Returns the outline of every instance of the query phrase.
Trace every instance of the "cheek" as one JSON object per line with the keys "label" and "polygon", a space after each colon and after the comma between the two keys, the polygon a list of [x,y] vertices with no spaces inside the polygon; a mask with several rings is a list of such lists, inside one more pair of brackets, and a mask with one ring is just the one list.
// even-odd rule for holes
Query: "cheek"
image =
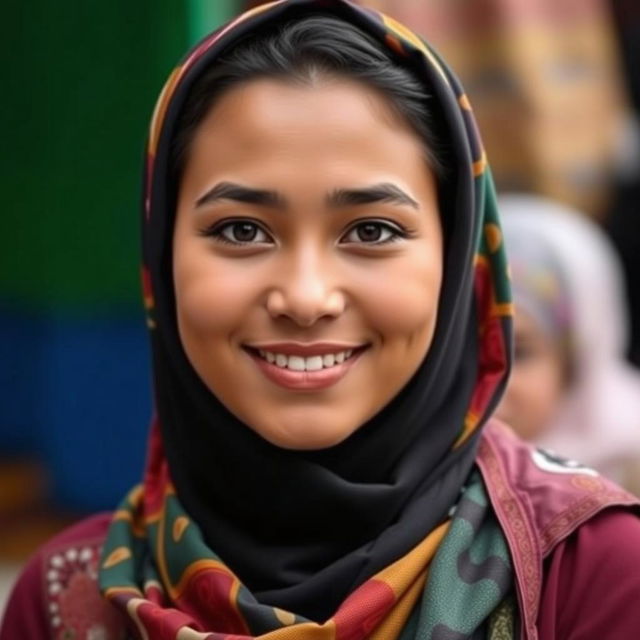
{"label": "cheek", "polygon": [[508,415],[501,416],[518,428],[524,438],[531,439],[540,436],[549,426],[561,402],[564,391],[561,365],[549,356],[541,357],[516,364],[508,387],[505,399],[508,410]]}
{"label": "cheek", "polygon": [[410,339],[417,335],[431,337],[435,325],[441,284],[441,267],[438,259],[417,261],[410,260],[408,265],[396,265],[386,273],[372,279],[367,289],[367,307],[369,316],[380,333],[389,337],[396,335]]}
{"label": "cheek", "polygon": [[176,252],[174,258],[174,281],[178,321],[182,332],[186,329],[203,337],[230,330],[242,316],[252,295],[250,288],[252,280],[243,274],[220,264],[210,252],[196,248],[192,251],[182,250]]}
{"label": "cheek", "polygon": [[564,393],[563,377],[560,365],[555,362],[550,360],[543,365],[536,379],[539,386],[538,399],[540,406],[540,411],[545,413],[550,419],[557,409]]}

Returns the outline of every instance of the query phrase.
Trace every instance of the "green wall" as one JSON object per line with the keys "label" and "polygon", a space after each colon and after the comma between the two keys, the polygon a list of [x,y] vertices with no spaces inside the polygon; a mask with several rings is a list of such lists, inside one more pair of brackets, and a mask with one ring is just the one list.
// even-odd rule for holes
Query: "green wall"
{"label": "green wall", "polygon": [[188,36],[191,43],[195,43],[203,37],[218,25],[227,20],[238,12],[244,3],[239,0],[188,0]]}
{"label": "green wall", "polygon": [[0,219],[0,298],[25,302],[34,307],[103,308],[138,303],[138,212],[142,155],[148,120],[162,83],[187,46],[232,14],[234,3],[216,0],[129,0],[52,2],[48,0],[8,3],[3,9],[5,59],[12,61],[4,69],[2,108],[3,133],[0,154],[0,180],[3,204]]}

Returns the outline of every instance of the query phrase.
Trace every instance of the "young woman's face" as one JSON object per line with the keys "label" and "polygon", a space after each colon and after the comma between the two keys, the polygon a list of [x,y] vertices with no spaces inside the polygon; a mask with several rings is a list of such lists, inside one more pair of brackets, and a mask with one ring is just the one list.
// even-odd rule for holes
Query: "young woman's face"
{"label": "young woman's face", "polygon": [[443,246],[434,176],[426,164],[422,143],[379,94],[354,82],[324,79],[313,86],[301,86],[265,78],[232,89],[220,98],[194,135],[179,192],[173,246],[174,276],[179,334],[189,360],[205,384],[229,410],[267,441],[289,449],[320,449],[340,443],[388,403],[414,374],[428,351],[434,333],[442,275]]}
{"label": "young woman's face", "polygon": [[557,340],[549,336],[532,316],[522,310],[517,310],[515,322],[515,355],[511,376],[504,397],[496,411],[496,416],[507,423],[525,440],[534,440],[543,435],[550,427],[566,391],[568,374],[567,354]]}

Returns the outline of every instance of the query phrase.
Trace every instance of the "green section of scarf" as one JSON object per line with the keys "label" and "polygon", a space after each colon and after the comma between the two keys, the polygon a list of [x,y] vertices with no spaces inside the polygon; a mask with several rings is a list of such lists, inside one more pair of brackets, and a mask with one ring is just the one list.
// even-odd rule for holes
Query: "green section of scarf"
{"label": "green section of scarf", "polygon": [[[141,637],[168,640],[187,638],[216,640],[249,638],[311,640],[456,640],[486,638],[501,640],[514,637],[514,603],[508,596],[512,585],[512,565],[504,536],[490,505],[480,475],[474,471],[451,516],[450,524],[440,526],[441,538],[434,539],[432,534],[406,556],[368,580],[351,594],[329,621],[320,624],[258,602],[214,552],[208,549],[196,524],[189,520],[169,484],[160,511],[143,517],[142,491],[134,490],[116,513],[104,546],[99,580],[102,593],[133,622]],[[430,544],[436,553],[425,551]]]}
{"label": "green section of scarf", "polygon": [[421,600],[398,640],[461,640],[465,639],[510,640],[515,637],[517,622],[517,607],[511,592],[513,573],[511,560],[505,538],[490,504],[480,474],[476,471],[472,475],[454,512],[450,529],[437,552],[429,570],[429,577]]}

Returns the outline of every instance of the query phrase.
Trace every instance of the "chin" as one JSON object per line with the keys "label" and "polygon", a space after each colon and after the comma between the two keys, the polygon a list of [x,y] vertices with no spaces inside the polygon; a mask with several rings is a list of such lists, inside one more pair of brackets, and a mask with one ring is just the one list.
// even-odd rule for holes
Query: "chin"
{"label": "chin", "polygon": [[311,426],[301,429],[299,423],[290,429],[280,424],[275,428],[254,428],[255,432],[270,443],[283,449],[303,451],[322,450],[338,445],[356,431],[358,427],[336,429],[335,426],[329,430],[323,425]]}

